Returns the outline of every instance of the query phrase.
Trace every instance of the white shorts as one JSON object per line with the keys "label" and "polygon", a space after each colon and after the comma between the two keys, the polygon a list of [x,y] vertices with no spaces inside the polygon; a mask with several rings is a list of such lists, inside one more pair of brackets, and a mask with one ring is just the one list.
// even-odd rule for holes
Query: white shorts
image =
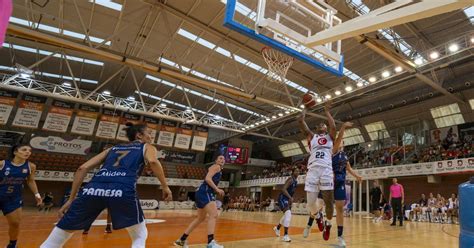
{"label": "white shorts", "polygon": [[334,174],[332,168],[326,167],[313,167],[308,170],[305,181],[305,191],[308,192],[318,192],[322,190],[334,190]]}

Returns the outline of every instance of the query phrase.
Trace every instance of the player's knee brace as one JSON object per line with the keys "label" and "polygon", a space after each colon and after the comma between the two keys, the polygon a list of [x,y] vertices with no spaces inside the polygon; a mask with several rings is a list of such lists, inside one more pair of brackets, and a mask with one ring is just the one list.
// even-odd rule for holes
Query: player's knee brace
{"label": "player's knee brace", "polygon": [[291,220],[291,211],[289,210],[287,210],[284,215],[283,224],[284,227],[289,227]]}
{"label": "player's knee brace", "polygon": [[140,223],[126,228],[132,240],[132,248],[145,248],[146,241],[148,233],[146,228],[145,221],[143,221]]}

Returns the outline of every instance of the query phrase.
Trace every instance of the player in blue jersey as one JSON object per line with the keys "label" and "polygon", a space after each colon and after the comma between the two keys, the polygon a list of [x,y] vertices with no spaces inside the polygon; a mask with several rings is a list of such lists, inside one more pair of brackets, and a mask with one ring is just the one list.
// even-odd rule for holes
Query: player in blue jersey
{"label": "player in blue jersey", "polygon": [[34,195],[38,206],[42,204],[42,199],[37,187],[34,177],[36,165],[28,161],[28,160],[31,155],[31,146],[24,144],[12,146],[11,153],[12,160],[4,160],[0,161],[0,208],[7,220],[9,227],[9,237],[10,241],[6,248],[16,248],[17,239],[19,234],[19,229],[21,220],[22,208],[22,191],[24,182],[26,181],[28,186]]}
{"label": "player in blue jersey", "polygon": [[[163,192],[163,198],[168,201],[172,199],[171,191],[167,185],[162,166],[157,159],[157,151],[155,147],[149,144],[152,140],[151,131],[144,123],[135,125],[127,123],[126,133],[130,143],[120,144],[102,152],[80,166],[75,174],[70,198],[59,211],[61,219],[51,233],[46,241],[42,244],[40,248],[55,248],[62,247],[73,234],[74,230],[82,230],[89,226],[104,209],[108,208],[112,218],[112,225],[114,229],[121,229],[126,228],[132,240],[132,248],[140,248],[145,247],[147,235],[143,212],[136,191],[136,184],[145,164],[149,166],[160,181]],[[75,199],[79,189],[88,171],[100,166],[103,165],[90,181],[83,189],[81,195]]]}
{"label": "player in blue jersey", "polygon": [[219,155],[215,161],[214,165],[210,166],[204,181],[200,186],[198,190],[195,194],[195,201],[197,209],[197,217],[189,225],[183,234],[182,237],[173,243],[177,246],[188,247],[187,238],[196,227],[206,219],[206,214],[208,217],[207,229],[208,233],[208,243],[207,248],[223,248],[223,246],[218,244],[214,239],[215,228],[218,212],[216,202],[216,193],[220,196],[224,196],[224,191],[218,187],[222,174],[222,170],[225,163],[225,159],[223,155]]}
{"label": "player in blue jersey", "polygon": [[278,204],[280,208],[284,214],[281,218],[278,225],[273,228],[277,237],[280,237],[280,229],[283,224],[284,227],[284,236],[282,240],[286,242],[291,242],[291,238],[288,235],[288,230],[291,220],[291,207],[293,203],[293,196],[297,186],[297,179],[300,172],[298,168],[294,168],[290,177],[286,181],[280,194],[278,198]]}
{"label": "player in blue jersey", "polygon": [[346,178],[346,172],[349,172],[359,183],[362,179],[352,168],[349,161],[347,156],[343,150],[343,143],[338,152],[333,155],[332,160],[332,165],[334,173],[335,181],[335,189],[334,194],[336,210],[336,220],[338,232],[338,236],[337,239],[340,247],[346,247],[346,244],[343,235],[344,208],[346,197],[346,184],[345,186]]}

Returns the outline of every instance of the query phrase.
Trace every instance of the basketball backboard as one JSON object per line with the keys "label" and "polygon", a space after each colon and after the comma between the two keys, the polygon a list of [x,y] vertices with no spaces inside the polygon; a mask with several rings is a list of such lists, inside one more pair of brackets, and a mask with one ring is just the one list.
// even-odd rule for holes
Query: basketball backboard
{"label": "basketball backboard", "polygon": [[[344,22],[336,16],[337,10],[323,0],[220,0],[227,3],[224,24],[227,27],[308,64],[341,77],[344,69],[344,58],[341,52],[341,40],[376,31],[383,28],[391,27],[467,7],[473,4],[474,0],[456,0],[430,1],[398,0],[374,10],[369,13]],[[359,2],[362,0],[349,0],[353,2]]]}

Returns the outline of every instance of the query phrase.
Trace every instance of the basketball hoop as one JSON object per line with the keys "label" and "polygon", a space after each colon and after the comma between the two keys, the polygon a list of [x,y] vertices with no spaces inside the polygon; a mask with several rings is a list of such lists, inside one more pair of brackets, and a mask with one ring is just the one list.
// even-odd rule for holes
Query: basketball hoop
{"label": "basketball hoop", "polygon": [[284,82],[287,73],[292,64],[293,64],[294,58],[276,50],[269,47],[264,47],[261,51],[263,57],[268,66],[267,79],[273,82]]}

